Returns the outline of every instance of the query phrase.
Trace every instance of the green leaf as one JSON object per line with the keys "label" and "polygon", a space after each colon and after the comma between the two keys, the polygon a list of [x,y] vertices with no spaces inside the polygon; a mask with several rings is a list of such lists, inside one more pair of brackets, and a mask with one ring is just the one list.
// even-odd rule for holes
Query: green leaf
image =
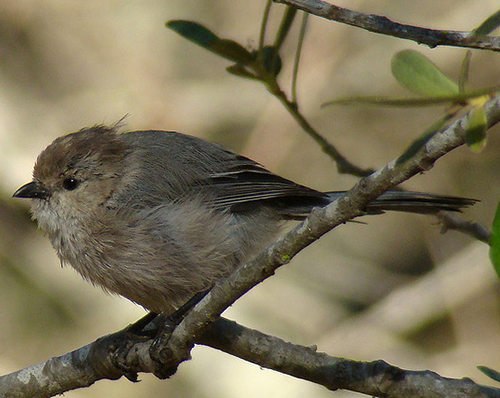
{"label": "green leaf", "polygon": [[467,50],[461,65],[459,81],[459,91],[461,94],[465,92],[466,86],[468,82],[469,78],[470,61],[472,54],[471,50]]}
{"label": "green leaf", "polygon": [[482,24],[471,32],[477,37],[482,37],[487,35],[496,29],[500,26],[500,10],[499,10],[485,20]]}
{"label": "green leaf", "polygon": [[245,65],[251,63],[253,60],[252,54],[242,46],[234,41],[220,38],[207,28],[195,22],[182,20],[173,20],[166,23],[166,27],[170,28],[180,35],[208,50],[213,52],[222,57],[237,63],[240,63]]}
{"label": "green leaf", "polygon": [[490,241],[490,252],[489,250],[490,259],[497,274],[500,278],[500,203],[499,201],[494,219],[492,227],[492,231]]}
{"label": "green leaf", "polygon": [[466,143],[472,151],[477,152],[481,152],[486,145],[487,118],[485,113],[484,108],[481,104],[477,104],[472,108],[467,124],[466,129],[466,133],[465,137]]}
{"label": "green leaf", "polygon": [[398,82],[411,91],[421,95],[434,96],[440,96],[459,95],[459,90],[458,85],[452,80],[445,75],[428,59],[423,55],[416,51],[410,50],[404,50],[395,54],[392,60],[391,65],[392,73]]}
{"label": "green leaf", "polygon": [[490,378],[498,382],[500,382],[500,373],[497,371],[491,368],[484,366],[481,365],[477,366],[477,369]]}
{"label": "green leaf", "polygon": [[212,45],[213,41],[219,40],[218,36],[203,26],[195,22],[188,21],[182,20],[171,20],[166,23],[166,27],[170,28],[180,35],[186,38],[203,47],[207,48]]}
{"label": "green leaf", "polygon": [[406,98],[393,98],[382,96],[365,96],[341,98],[324,103],[322,107],[333,105],[347,105],[358,104],[384,106],[403,107],[418,107],[431,106],[452,103],[465,103],[476,98],[492,94],[499,91],[500,87],[491,87],[489,88],[473,90],[463,93],[458,94],[426,97]]}
{"label": "green leaf", "polygon": [[252,63],[254,59],[251,53],[241,45],[234,41],[226,39],[220,39],[212,43],[212,44],[208,49],[212,51],[225,58],[240,64],[246,65]]}
{"label": "green leaf", "polygon": [[254,74],[246,69],[245,68],[245,67],[240,64],[236,64],[230,66],[226,68],[227,72],[236,76],[237,76],[254,80],[259,80],[259,78]]}

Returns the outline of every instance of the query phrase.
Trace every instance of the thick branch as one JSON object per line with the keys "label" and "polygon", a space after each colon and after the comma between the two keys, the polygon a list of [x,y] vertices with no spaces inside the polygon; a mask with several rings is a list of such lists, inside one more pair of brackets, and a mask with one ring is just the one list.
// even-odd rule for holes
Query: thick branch
{"label": "thick branch", "polygon": [[363,362],[333,357],[321,352],[317,352],[315,347],[306,347],[292,344],[276,337],[267,335],[255,330],[250,329],[220,317],[200,340],[201,343],[221,350],[261,366],[322,385],[331,390],[344,389],[380,397],[434,397],[438,396],[471,398],[476,397],[500,397],[500,390],[475,384],[471,379],[456,379],[444,378],[433,372],[427,371],[410,371],[398,368],[383,361]]}
{"label": "thick branch", "polygon": [[393,21],[384,16],[363,13],[350,10],[330,4],[320,0],[274,0],[275,2],[285,4],[291,6],[320,17],[357,27],[376,33],[392,36],[403,39],[411,40],[421,44],[425,44],[432,48],[439,46],[450,46],[489,50],[496,51],[500,51],[500,37],[477,37],[471,32],[428,29],[410,25],[401,24]]}
{"label": "thick branch", "polygon": [[[261,366],[322,385],[331,390],[346,389],[376,396],[393,397],[405,396],[409,398],[427,396],[465,397],[500,397],[500,390],[478,385],[468,379],[461,380],[445,378],[429,371],[410,371],[397,368],[382,361],[362,362],[332,357],[313,348],[295,345],[278,338],[250,329],[221,317],[199,338],[197,342],[220,350]],[[150,372],[152,365],[147,354],[151,341],[141,342],[141,338],[131,336],[124,331],[107,336],[72,352],[0,378],[0,397],[50,397],[69,390],[88,386],[100,379],[118,379],[121,375],[121,371],[113,366],[113,356],[117,346],[134,344],[127,358],[134,371]]]}

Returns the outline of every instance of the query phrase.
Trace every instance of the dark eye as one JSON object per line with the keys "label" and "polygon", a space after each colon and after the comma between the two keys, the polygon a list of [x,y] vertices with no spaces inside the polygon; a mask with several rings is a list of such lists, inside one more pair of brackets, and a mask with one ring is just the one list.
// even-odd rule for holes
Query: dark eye
{"label": "dark eye", "polygon": [[76,179],[71,177],[69,178],[64,179],[62,184],[63,188],[69,191],[71,191],[77,188],[80,182]]}

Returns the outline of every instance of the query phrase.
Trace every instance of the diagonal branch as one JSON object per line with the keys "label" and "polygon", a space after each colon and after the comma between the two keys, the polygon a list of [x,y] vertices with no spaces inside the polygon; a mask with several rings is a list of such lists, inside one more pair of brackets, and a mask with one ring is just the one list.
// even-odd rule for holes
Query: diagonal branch
{"label": "diagonal branch", "polygon": [[372,14],[367,14],[347,9],[319,0],[274,0],[275,2],[285,4],[326,19],[335,21],[364,29],[368,31],[414,41],[420,44],[425,44],[432,48],[439,46],[451,46],[496,51],[500,51],[500,37],[493,37],[489,36],[481,37],[476,36],[471,32],[429,29],[395,22],[386,17]]}
{"label": "diagonal branch", "polygon": [[[217,330],[219,315],[243,294],[274,273],[277,268],[287,263],[301,250],[335,227],[363,213],[362,209],[380,194],[416,174],[430,169],[440,157],[464,143],[465,131],[470,114],[466,114],[435,135],[407,162],[398,166],[395,159],[381,170],[363,179],[341,198],[327,207],[315,209],[307,219],[278,240],[250,262],[242,266],[227,278],[218,282],[206,297],[199,302],[172,333],[162,351],[167,353],[168,359],[164,364],[167,369],[175,369],[178,364],[187,359],[194,344],[201,341],[210,344],[210,327]],[[211,345],[263,366],[322,384],[332,389],[345,388],[385,397],[406,396],[422,396],[422,391],[418,386],[422,383],[431,388],[444,383],[454,391],[439,395],[431,389],[428,396],[452,396],[461,397],[500,396],[498,390],[478,387],[469,380],[460,381],[442,378],[431,372],[407,372],[380,361],[365,363],[336,359],[303,347],[297,349],[303,359],[299,360],[293,353],[297,346],[286,346],[292,363],[281,355],[278,362],[273,364],[265,352],[259,352],[255,345],[250,348],[250,352],[243,353],[234,339],[243,336],[244,329],[225,335],[223,330],[218,331],[226,341]],[[122,345],[125,338],[131,348],[125,358],[130,372],[157,372],[157,365],[150,357],[151,340],[138,337],[132,339],[123,332],[101,338],[90,345],[63,356],[0,378],[0,395],[9,397],[28,396],[47,397],[75,388],[87,386],[102,378],[116,379],[125,373],[113,364],[113,354]],[[484,106],[489,128],[500,121],[500,96],[496,96]],[[259,334],[254,344],[262,343],[264,338],[277,347],[269,346],[270,351],[278,350],[282,344],[279,339]],[[313,373],[303,366],[300,361],[308,361],[311,357],[316,368]]]}
{"label": "diagonal branch", "polygon": [[[470,112],[455,121],[438,133],[411,159],[401,165],[397,165],[397,161],[393,160],[381,170],[361,180],[340,199],[326,207],[314,209],[307,219],[278,240],[266,250],[251,261],[238,269],[227,278],[219,281],[209,293],[187,316],[171,336],[169,343],[169,351],[177,361],[181,361],[187,357],[196,337],[201,335],[208,325],[215,321],[220,314],[243,294],[274,273],[276,269],[289,262],[300,251],[332,229],[361,214],[366,205],[387,190],[421,172],[428,171],[439,158],[464,143],[466,129]],[[500,121],[500,96],[496,96],[485,107],[489,128]]]}

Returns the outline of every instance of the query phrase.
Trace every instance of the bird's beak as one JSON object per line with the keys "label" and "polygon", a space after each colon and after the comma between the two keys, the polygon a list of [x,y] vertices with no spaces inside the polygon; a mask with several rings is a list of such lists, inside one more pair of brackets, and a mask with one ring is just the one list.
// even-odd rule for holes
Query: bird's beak
{"label": "bird's beak", "polygon": [[13,197],[18,198],[43,199],[47,199],[50,195],[46,189],[44,189],[40,183],[36,181],[31,182],[26,184],[19,188],[13,195]]}

